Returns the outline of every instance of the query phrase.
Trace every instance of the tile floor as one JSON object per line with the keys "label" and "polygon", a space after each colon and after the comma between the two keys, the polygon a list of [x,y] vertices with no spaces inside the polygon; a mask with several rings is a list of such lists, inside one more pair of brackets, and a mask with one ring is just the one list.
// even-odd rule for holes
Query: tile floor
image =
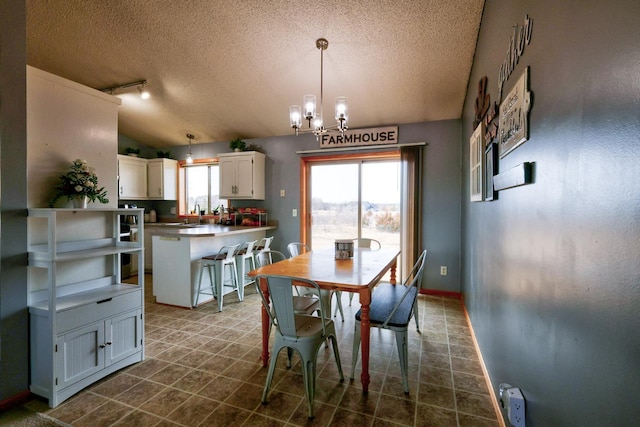
{"label": "tile floor", "polygon": [[373,328],[371,335],[370,387],[368,395],[362,395],[358,368],[354,382],[349,382],[354,316],[359,306],[357,296],[349,307],[347,295],[343,293],[345,321],[335,318],[345,382],[339,383],[335,361],[329,348],[320,350],[314,420],[307,420],[307,407],[299,362],[286,371],[282,353],[267,404],[261,405],[261,395],[267,371],[261,364],[260,299],[252,285],[247,287],[245,301],[241,303],[231,296],[225,297],[224,311],[216,312],[216,303],[209,303],[193,310],[155,304],[151,292],[152,275],[145,278],[146,298],[145,310],[146,360],[116,373],[91,386],[45,414],[64,424],[75,426],[306,426],[500,426],[497,418],[471,337],[460,301],[439,297],[419,296],[419,309],[422,335],[411,326],[409,338],[410,394],[404,395],[393,333]]}

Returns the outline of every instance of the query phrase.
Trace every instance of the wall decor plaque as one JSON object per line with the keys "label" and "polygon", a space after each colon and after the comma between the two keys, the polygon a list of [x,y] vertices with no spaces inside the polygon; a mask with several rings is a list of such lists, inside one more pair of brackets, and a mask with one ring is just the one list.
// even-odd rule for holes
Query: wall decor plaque
{"label": "wall decor plaque", "polygon": [[502,158],[512,151],[528,139],[528,115],[531,103],[531,94],[529,91],[529,68],[527,65],[523,74],[512,89],[506,96],[500,107],[499,114],[499,122],[498,139],[500,158]]}
{"label": "wall decor plaque", "polygon": [[374,128],[350,130],[345,131],[344,135],[332,133],[325,133],[320,135],[318,139],[320,144],[320,148],[352,147],[374,145],[398,144],[398,126],[392,126],[390,127]]}
{"label": "wall decor plaque", "polygon": [[484,177],[484,137],[485,131],[483,122],[480,122],[470,138],[470,192],[470,201],[483,201],[484,193],[483,179]]}

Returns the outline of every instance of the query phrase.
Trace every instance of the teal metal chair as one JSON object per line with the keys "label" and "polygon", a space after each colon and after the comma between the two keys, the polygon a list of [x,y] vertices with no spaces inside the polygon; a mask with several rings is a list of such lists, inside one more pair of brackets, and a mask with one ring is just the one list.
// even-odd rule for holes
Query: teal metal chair
{"label": "teal metal chair", "polygon": [[331,340],[339,374],[340,382],[344,381],[337,342],[334,321],[322,315],[322,305],[320,305],[320,317],[315,316],[295,314],[293,308],[294,282],[302,283],[314,290],[319,295],[320,289],[317,283],[309,280],[287,276],[264,275],[256,277],[257,281],[266,280],[271,302],[271,307],[267,304],[264,294],[260,292],[261,297],[273,324],[276,328],[275,338],[271,353],[271,358],[261,403],[266,404],[269,391],[273,377],[279,352],[286,347],[288,352],[295,351],[300,355],[302,366],[302,371],[308,405],[308,416],[311,420],[314,416],[314,407],[317,355],[320,348],[327,339]]}
{"label": "teal metal chair", "polygon": [[[344,317],[342,304],[341,299],[341,293],[327,290],[321,290],[321,299],[328,309],[327,312],[330,317],[331,311],[331,297],[335,294],[336,298],[337,310],[334,316],[337,315],[337,311],[339,311],[341,316],[342,321],[344,322]],[[310,251],[311,249],[305,244],[301,242],[292,242],[287,245],[287,249],[290,255],[290,257],[294,257]],[[303,293],[307,291],[298,289]]]}
{"label": "teal metal chair", "polygon": [[[370,326],[394,331],[401,369],[404,393],[409,394],[408,371],[408,354],[407,331],[411,318],[415,316],[416,326],[419,333],[418,305],[416,301],[423,274],[427,250],[423,250],[403,284],[395,285],[388,283],[381,283],[374,290],[370,307]],[[355,315],[355,325],[351,374],[350,379],[354,379],[356,365],[358,360],[361,337],[361,309]]]}
{"label": "teal metal chair", "polygon": [[[307,295],[293,295],[294,312],[297,314],[312,314],[316,312],[320,313],[320,301],[314,294]],[[283,253],[273,250],[262,250],[256,254],[257,267],[260,267],[287,259]],[[258,282],[256,279],[256,288],[258,288]],[[256,290],[260,293],[260,289]]]}

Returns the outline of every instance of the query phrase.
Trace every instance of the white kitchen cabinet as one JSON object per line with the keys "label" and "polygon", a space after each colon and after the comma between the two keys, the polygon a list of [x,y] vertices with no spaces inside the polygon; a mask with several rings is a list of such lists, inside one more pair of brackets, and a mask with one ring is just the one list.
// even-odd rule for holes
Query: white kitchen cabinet
{"label": "white kitchen cabinet", "polygon": [[160,158],[158,159],[151,159],[147,160],[147,195],[149,199],[170,200],[177,200],[177,172],[178,168],[177,161],[172,159]]}
{"label": "white kitchen cabinet", "polygon": [[245,199],[264,200],[265,196],[265,154],[254,151],[246,151],[248,152],[229,153],[219,154],[220,188],[220,198],[225,199]]}
{"label": "white kitchen cabinet", "polygon": [[147,160],[130,156],[122,155],[118,155],[118,175],[119,179],[118,186],[118,199],[134,200],[147,199]]}
{"label": "white kitchen cabinet", "polygon": [[[120,225],[125,216],[135,215],[141,223],[144,209],[29,209],[29,260],[29,288],[31,392],[48,399],[50,407],[54,407],[94,382],[120,369],[144,359],[144,327],[143,314],[144,306],[143,227],[138,230],[140,240],[133,242],[120,240]],[[125,254],[138,255],[138,285],[121,283],[121,257]]]}

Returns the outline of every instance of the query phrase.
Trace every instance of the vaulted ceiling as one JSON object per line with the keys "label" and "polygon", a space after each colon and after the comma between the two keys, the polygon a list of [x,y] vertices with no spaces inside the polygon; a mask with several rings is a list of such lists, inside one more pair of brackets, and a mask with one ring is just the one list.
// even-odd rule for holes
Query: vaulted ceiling
{"label": "vaulted ceiling", "polygon": [[457,118],[461,116],[483,8],[484,0],[398,0],[346,1],[233,0],[27,0],[27,61],[29,65],[94,88],[100,89],[145,79],[152,98],[144,101],[139,98],[136,88],[116,92],[123,100],[119,113],[119,132],[152,148],[186,144],[188,131],[196,136],[194,143],[228,141],[237,137],[256,138],[291,134],[288,115],[289,104],[302,104],[302,96],[310,92],[320,98],[320,53],[315,43],[320,36],[329,40],[329,47],[324,53],[324,124],[332,124],[335,96],[348,96],[350,129]]}

